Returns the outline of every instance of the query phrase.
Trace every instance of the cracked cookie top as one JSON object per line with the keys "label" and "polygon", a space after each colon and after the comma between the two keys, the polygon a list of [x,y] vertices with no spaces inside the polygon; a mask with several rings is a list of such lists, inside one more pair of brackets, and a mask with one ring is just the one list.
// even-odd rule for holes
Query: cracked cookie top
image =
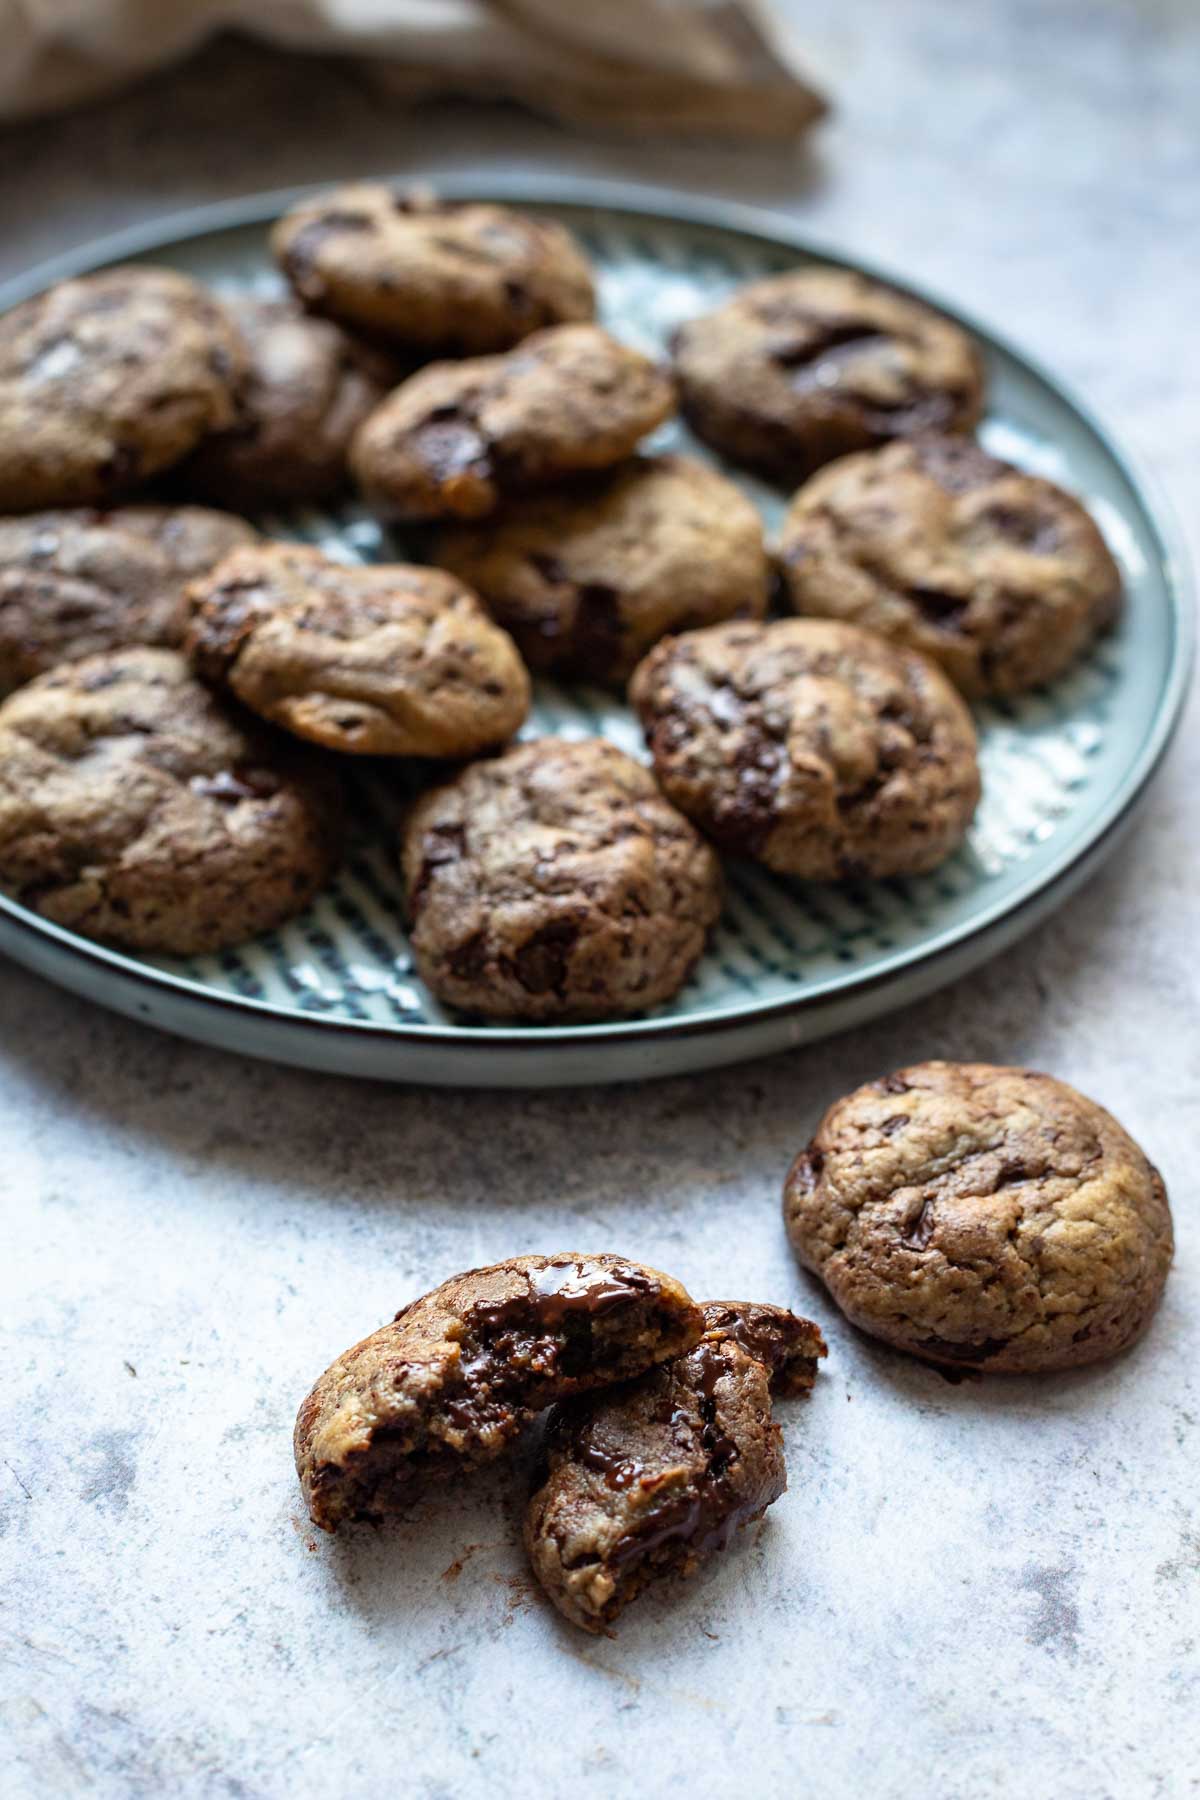
{"label": "cracked cookie top", "polygon": [[347,453],[353,433],[399,378],[399,367],[392,359],[350,337],[332,322],[309,316],[293,303],[242,298],[227,303],[227,310],[245,346],[246,368],[235,389],[235,421],[204,438],[173,474],[174,490],[245,510],[320,501],[334,497],[348,484]]}
{"label": "cracked cookie top", "polygon": [[303,908],[332,871],[340,843],[340,809],[335,781],[286,739],[225,708],[171,650],[140,648],[92,656],[42,675],[0,705],[0,887],[47,918],[89,936],[136,949],[185,955],[208,952],[272,928]]}
{"label": "cracked cookie top", "polygon": [[937,667],[922,656],[855,627],[818,620],[725,625],[666,639],[650,653],[633,675],[629,696],[642,721],[660,783],[669,798],[727,851],[756,858],[781,873],[819,880],[911,874],[933,868],[961,843],[979,798],[975,732],[964,703]]}
{"label": "cracked cookie top", "polygon": [[644,1010],[672,996],[686,979],[720,910],[721,882],[717,859],[689,823],[663,798],[649,772],[606,741],[542,739],[514,747],[495,760],[478,763],[416,803],[402,845],[412,944],[418,971],[435,994],[449,1005],[486,1016],[537,1020],[598,1019]]}
{"label": "cracked cookie top", "polygon": [[125,496],[179,460],[208,432],[233,423],[234,390],[243,370],[245,350],[223,307],[192,279],[171,270],[129,265],[58,284],[0,317],[0,511],[101,503]]}
{"label": "cracked cookie top", "polygon": [[465,758],[506,744],[524,721],[530,701],[529,677],[512,641],[457,579],[441,570],[397,564],[346,565],[309,546],[269,543],[235,552],[189,589],[191,616],[186,649],[200,672],[267,719],[327,748],[358,754]]}
{"label": "cracked cookie top", "polygon": [[425,1479],[447,1477],[493,1460],[511,1446],[536,1413],[557,1401],[594,1387],[633,1378],[698,1341],[701,1316],[680,1283],[655,1269],[609,1254],[560,1253],[517,1257],[455,1277],[399,1311],[394,1321],[347,1351],[322,1375],[300,1408],[295,1427],[296,1466],[313,1523],[331,1531],[350,1519],[380,1519],[405,1508]]}
{"label": "cracked cookie top", "polygon": [[693,1572],[703,1561],[727,1547],[738,1530],[759,1517],[787,1486],[779,1426],[773,1421],[770,1395],[808,1392],[826,1347],[816,1326],[779,1307],[722,1302],[703,1305],[704,1334],[699,1344],[618,1391],[589,1395],[558,1408],[548,1431],[543,1469],[526,1512],[525,1541],[535,1574],[554,1605],[569,1621],[595,1634],[606,1630],[624,1607],[652,1581]]}
{"label": "cracked cookie top", "polygon": [[798,481],[830,459],[921,431],[968,431],[981,416],[984,386],[982,359],[964,330],[923,303],[854,273],[825,266],[796,270],[749,284],[718,309],[684,324],[676,334],[672,354],[684,413],[696,433],[730,458],[783,480]]}
{"label": "cracked cookie top", "polygon": [[1059,676],[1115,618],[1120,602],[1121,576],[1096,524],[1080,502],[1050,481],[1001,462],[964,438],[929,436],[843,459],[816,474],[797,494],[780,531],[779,560],[786,591],[797,613],[834,618],[869,628],[932,656],[968,696],[1015,694]]}
{"label": "cracked cookie top", "polygon": [[507,349],[539,328],[593,317],[596,302],[590,268],[574,239],[563,226],[491,204],[444,202],[422,192],[397,195],[382,185],[356,183],[292,207],[274,229],[271,248],[303,305],[381,341],[427,354],[476,354]]}
{"label": "cracked cookie top", "polygon": [[732,483],[706,464],[679,455],[638,458],[608,477],[508,503],[496,521],[443,533],[434,558],[477,589],[496,618],[512,632],[530,667],[599,683],[623,683],[644,653],[667,632],[686,630],[735,618],[760,618],[767,609],[769,570],[758,509]]}
{"label": "cracked cookie top", "polygon": [[238,544],[253,542],[258,535],[248,523],[231,515],[197,507],[129,506],[103,512],[92,509],[62,509],[0,519],[0,696],[58,664],[103,651],[140,644],[175,646],[181,641],[186,618],[185,584]]}
{"label": "cracked cookie top", "polygon": [[641,438],[665,419],[675,406],[672,385],[651,360],[592,325],[567,325],[537,333],[506,355],[431,364],[404,382],[363,424],[352,447],[352,466],[368,496],[394,515],[404,519],[483,518],[494,511],[503,497],[556,483],[566,477],[610,468],[633,452]]}
{"label": "cracked cookie top", "polygon": [[1055,1078],[1018,1068],[931,1061],[869,1084],[831,1106],[788,1176],[783,1200],[787,1230],[800,1261],[820,1277],[853,1324],[931,1362],[1010,1372],[1052,1371],[1102,1359],[1129,1345],[1143,1332],[1160,1299],[1172,1254],[1171,1218],[1162,1178],[1107,1111]]}

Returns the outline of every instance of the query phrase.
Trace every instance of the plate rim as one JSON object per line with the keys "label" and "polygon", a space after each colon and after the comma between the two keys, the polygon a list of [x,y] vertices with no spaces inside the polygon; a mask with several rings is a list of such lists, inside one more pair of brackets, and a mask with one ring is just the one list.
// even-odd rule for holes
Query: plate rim
{"label": "plate rim", "polygon": [[[923,301],[1023,368],[1072,410],[1128,485],[1149,528],[1167,599],[1170,640],[1166,673],[1144,738],[1128,768],[1090,824],[1013,892],[927,942],[894,951],[868,974],[852,969],[830,973],[809,993],[734,1002],[685,1015],[537,1028],[355,1020],[326,1015],[213,988],[72,932],[0,893],[3,948],[26,938],[42,940],[53,957],[96,966],[118,982],[140,984],[191,1012],[211,1012],[232,1020],[250,1015],[319,1043],[362,1039],[395,1050],[482,1053],[489,1059],[570,1048],[599,1055],[625,1045],[769,1028],[854,995],[919,975],[980,939],[980,961],[998,933],[1012,942],[1047,913],[1099,864],[1148,790],[1180,725],[1195,654],[1194,581],[1174,507],[1140,457],[1125,448],[1073,387],[981,318],[873,258],[846,253],[810,234],[797,219],[744,201],[713,199],[659,185],[527,172],[477,176],[462,170],[435,176],[439,191],[454,199],[474,198],[516,205],[576,208],[727,233],[859,272]],[[224,231],[266,225],[294,203],[337,186],[326,181],[244,195],[162,215],[75,246],[0,284],[0,314],[58,281]],[[355,178],[398,187],[420,178],[412,171]]]}

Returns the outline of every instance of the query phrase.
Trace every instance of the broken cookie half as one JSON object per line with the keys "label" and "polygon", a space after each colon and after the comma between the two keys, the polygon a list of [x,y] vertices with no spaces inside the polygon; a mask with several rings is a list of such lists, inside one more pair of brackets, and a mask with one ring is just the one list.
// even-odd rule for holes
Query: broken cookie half
{"label": "broken cookie half", "polygon": [[772,1419],[771,1395],[799,1395],[810,1390],[826,1346],[817,1326],[773,1305],[716,1302],[703,1306],[704,1334],[697,1345],[618,1390],[584,1396],[560,1407],[549,1425],[543,1474],[528,1507],[524,1536],[534,1572],[554,1605],[569,1621],[593,1633],[604,1633],[625,1605],[654,1580],[689,1573],[728,1545],[737,1529],[759,1518],[787,1487],[779,1426]]}
{"label": "broken cookie half", "polygon": [[629,1380],[696,1345],[705,1327],[700,1312],[679,1282],[655,1269],[611,1255],[562,1254],[514,1258],[455,1277],[398,1312],[395,1320],[348,1351],[321,1376],[300,1409],[294,1434],[297,1471],[313,1523],[328,1531],[354,1519],[378,1520],[404,1510],[426,1478],[444,1477],[493,1460],[505,1451],[540,1410],[587,1390]]}

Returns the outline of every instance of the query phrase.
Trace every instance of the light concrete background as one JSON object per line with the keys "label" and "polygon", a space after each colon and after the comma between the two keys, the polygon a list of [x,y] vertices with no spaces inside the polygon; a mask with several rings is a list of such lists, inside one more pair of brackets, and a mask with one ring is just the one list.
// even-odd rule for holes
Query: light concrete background
{"label": "light concrete background", "polygon": [[[734,1793],[870,1796],[1053,1794],[1061,1800],[1187,1795],[1200,1788],[1200,1540],[1194,1508],[1200,1428],[1200,1235],[1196,1226],[1198,717],[1194,708],[1138,830],[1068,911],[981,973],[891,1021],[762,1065],[636,1089],[521,1097],[390,1091],[256,1065],[151,1034],[0,965],[0,1316],[5,1364],[0,1509],[7,1586],[0,1628],[0,1787],[8,1794],[307,1796]],[[1078,386],[1165,484],[1197,548],[1200,17],[1192,0],[994,0],[959,9],[938,0],[795,0],[814,68],[839,99],[839,116],[804,157],[582,142],[504,111],[396,114],[348,75],[232,44],[106,108],[0,135],[0,275],[120,224],[237,192],[368,171],[551,167],[674,184],[786,208],[836,246],[887,260],[989,318]],[[575,1636],[530,1593],[515,1536],[519,1470],[428,1499],[397,1531],[320,1543],[299,1516],[288,1442],[296,1403],[327,1359],[446,1273],[517,1251],[609,1247],[670,1267],[698,1294],[761,1296],[806,1307],[826,1325],[832,1352],[812,1402],[785,1409],[792,1488],[749,1542],[689,1587],[638,1604],[613,1642]],[[1162,1166],[1176,1203],[1179,1256],[1164,1308],[1146,1343],[1118,1364],[1058,1380],[952,1385],[853,1336],[789,1261],[776,1208],[785,1166],[830,1098],[864,1078],[930,1054],[1017,1061],[1058,1072],[1114,1108]]]}

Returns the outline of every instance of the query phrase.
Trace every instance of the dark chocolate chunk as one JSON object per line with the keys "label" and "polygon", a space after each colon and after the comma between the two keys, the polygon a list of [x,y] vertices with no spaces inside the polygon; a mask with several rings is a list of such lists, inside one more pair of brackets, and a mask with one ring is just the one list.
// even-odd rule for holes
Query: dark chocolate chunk
{"label": "dark chocolate chunk", "polygon": [[619,1389],[588,1395],[558,1407],[547,1433],[544,1468],[526,1514],[525,1536],[534,1571],[554,1604],[572,1622],[591,1632],[604,1632],[627,1603],[652,1580],[690,1572],[728,1545],[740,1527],[761,1516],[786,1486],[779,1427],[771,1420],[771,1392],[797,1394],[810,1388],[825,1346],[817,1327],[777,1307],[720,1301],[703,1307],[704,1337],[695,1347]]}
{"label": "dark chocolate chunk", "polygon": [[495,1459],[512,1444],[540,1409],[588,1389],[633,1378],[698,1341],[702,1317],[680,1284],[658,1271],[611,1255],[523,1256],[456,1277],[399,1311],[394,1321],[347,1352],[321,1377],[299,1411],[295,1436],[297,1469],[313,1522],[330,1531],[348,1520],[382,1518],[405,1508],[425,1477],[447,1476]]}

